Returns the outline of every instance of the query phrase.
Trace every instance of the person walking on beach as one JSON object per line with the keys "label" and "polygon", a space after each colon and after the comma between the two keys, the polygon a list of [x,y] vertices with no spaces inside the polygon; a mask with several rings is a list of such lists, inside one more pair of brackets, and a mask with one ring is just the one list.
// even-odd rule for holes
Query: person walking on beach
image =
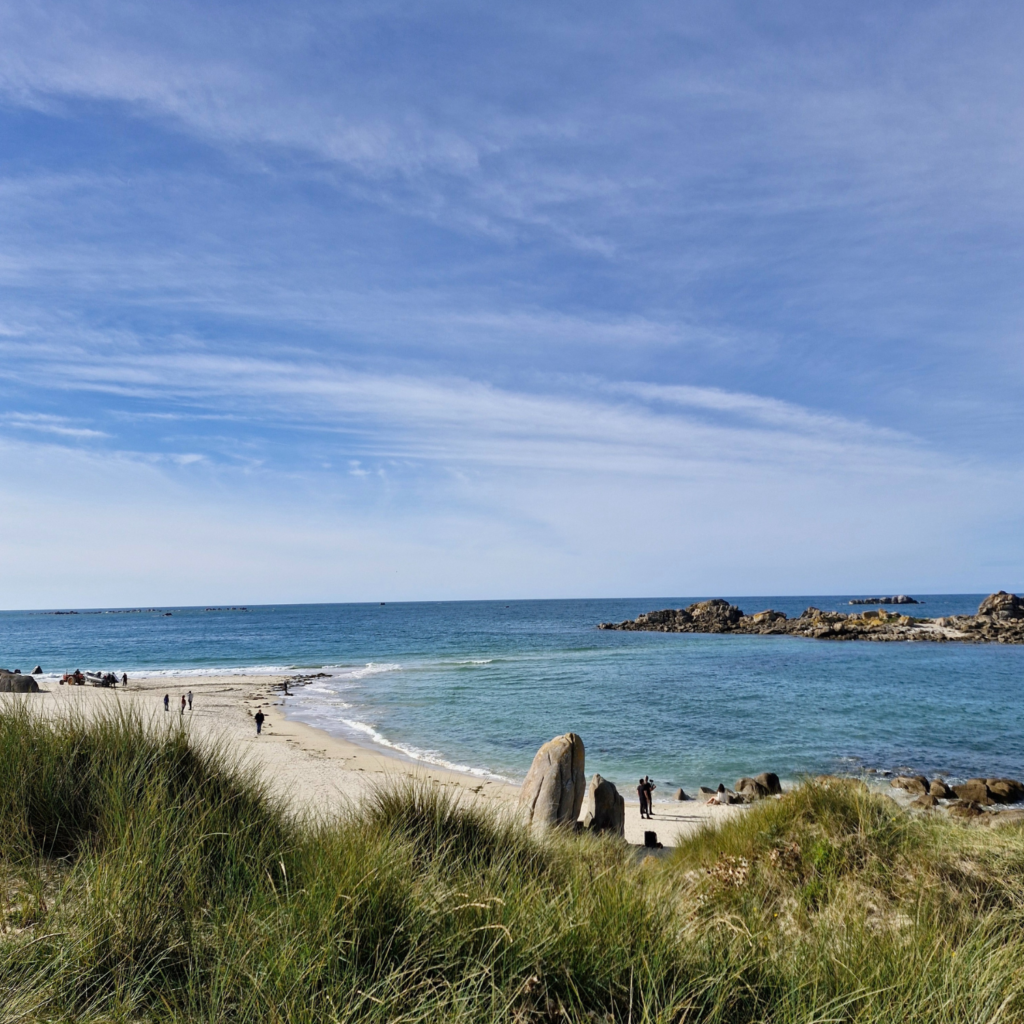
{"label": "person walking on beach", "polygon": [[261,733],[262,727],[265,717],[261,709],[258,709],[254,717],[258,737]]}
{"label": "person walking on beach", "polygon": [[190,689],[187,694],[188,708],[191,712],[193,701],[193,694]]}
{"label": "person walking on beach", "polygon": [[180,705],[180,715],[183,716],[186,705],[186,697],[182,694]]}
{"label": "person walking on beach", "polygon": [[640,806],[640,812],[641,818],[648,818],[647,792],[644,779],[640,778],[637,789]]}
{"label": "person walking on beach", "polygon": [[163,700],[165,712],[169,711],[169,694],[165,694]]}

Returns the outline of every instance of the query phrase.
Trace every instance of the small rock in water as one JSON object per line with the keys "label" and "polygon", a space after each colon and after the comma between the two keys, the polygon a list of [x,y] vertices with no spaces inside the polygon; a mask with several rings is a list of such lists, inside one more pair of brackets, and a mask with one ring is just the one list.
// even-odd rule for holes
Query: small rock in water
{"label": "small rock in water", "polygon": [[675,794],[675,800],[680,801],[685,801],[690,799],[685,793],[682,788],[678,788]]}
{"label": "small rock in water", "polygon": [[32,671],[31,675],[37,675],[42,674],[43,671],[40,665],[37,665]]}

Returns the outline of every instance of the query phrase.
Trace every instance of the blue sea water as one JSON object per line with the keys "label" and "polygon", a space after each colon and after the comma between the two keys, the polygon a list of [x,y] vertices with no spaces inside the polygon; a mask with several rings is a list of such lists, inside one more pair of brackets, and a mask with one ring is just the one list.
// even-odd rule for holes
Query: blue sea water
{"label": "blue sea water", "polygon": [[[622,784],[648,773],[664,787],[710,785],[769,769],[791,779],[806,773],[907,768],[927,774],[1024,776],[1024,646],[817,641],[801,638],[598,631],[597,622],[621,620],[655,608],[685,606],[698,598],[645,599],[266,606],[237,610],[169,608],[135,612],[0,612],[0,665],[30,669],[38,662],[54,674],[77,668],[179,674],[243,668],[329,673],[299,689],[287,704],[287,715],[340,735],[383,746],[435,763],[520,780],[540,743],[561,732],[573,730],[585,739],[588,767]],[[770,607],[797,616],[807,605],[849,611],[848,596],[729,597],[748,613]],[[983,595],[932,595],[913,613],[930,616],[974,612]]]}

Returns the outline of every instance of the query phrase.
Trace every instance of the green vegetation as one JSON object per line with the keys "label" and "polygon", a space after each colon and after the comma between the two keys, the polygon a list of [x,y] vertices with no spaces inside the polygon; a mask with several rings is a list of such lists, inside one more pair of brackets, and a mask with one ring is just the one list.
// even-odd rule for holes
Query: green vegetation
{"label": "green vegetation", "polygon": [[367,805],[330,822],[295,821],[255,777],[220,752],[198,750],[177,727],[156,736],[130,715],[93,723],[39,721],[11,702],[0,715],[0,901],[0,1016],[5,1021],[572,1021],[976,1022],[1024,1020],[1024,836],[1017,827],[992,830],[911,817],[852,783],[811,783],[662,858],[642,860],[616,841],[561,835],[537,842],[514,823],[454,802],[443,790],[424,786],[383,790]]}

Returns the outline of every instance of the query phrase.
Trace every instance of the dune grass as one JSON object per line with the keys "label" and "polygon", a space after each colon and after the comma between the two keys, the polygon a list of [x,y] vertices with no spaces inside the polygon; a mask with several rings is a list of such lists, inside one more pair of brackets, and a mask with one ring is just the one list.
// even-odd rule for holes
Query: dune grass
{"label": "dune grass", "polygon": [[295,820],[269,793],[253,771],[192,743],[179,726],[154,733],[129,713],[97,721],[40,721],[13,699],[0,712],[0,1014],[5,1021],[722,1021],[1018,1021],[1024,1019],[1024,836],[1016,827],[992,831],[911,817],[852,783],[810,784],[658,859],[641,860],[624,844],[588,836],[531,836],[515,822],[476,806],[463,806],[444,788],[422,785],[390,786],[332,821]]}

